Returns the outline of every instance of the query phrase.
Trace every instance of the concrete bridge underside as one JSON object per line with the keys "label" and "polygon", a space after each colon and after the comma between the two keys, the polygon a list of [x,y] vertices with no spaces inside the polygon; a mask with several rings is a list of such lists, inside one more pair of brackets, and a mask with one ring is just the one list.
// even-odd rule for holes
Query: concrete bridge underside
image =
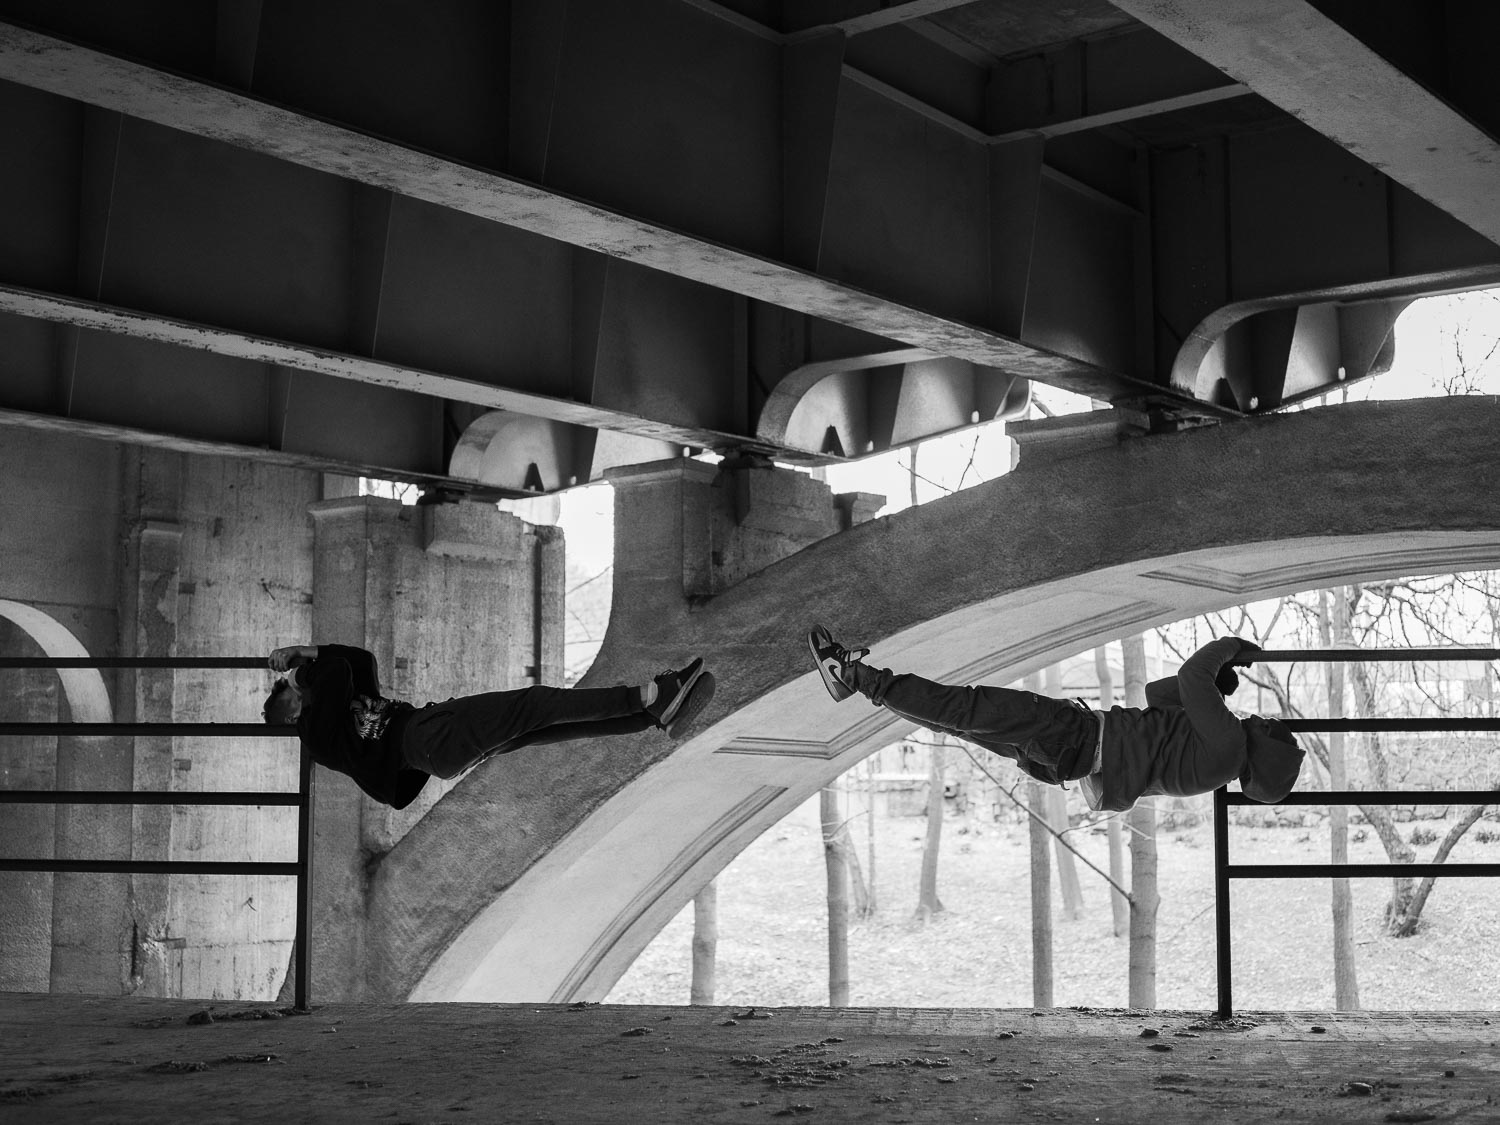
{"label": "concrete bridge underside", "polygon": [[694,735],[674,747],[655,735],[599,747],[551,746],[492,761],[458,784],[378,866],[372,887],[368,987],[421,1000],[599,1000],[657,931],[750,841],[833,778],[909,729],[856,698],[836,707],[807,666],[802,634],[818,618],[891,664],[956,682],[1005,682],[1089,646],[1186,615],[1332,582],[1500,565],[1500,500],[1495,491],[1497,398],[1470,398],[1354,404],[1132,441],[1008,476],[817,543],[712,598],[688,603],[663,560],[682,545],[682,491],[670,472],[617,491],[617,583],[609,636],[587,683],[626,680],[690,650],[702,652],[721,678],[718,697]]}

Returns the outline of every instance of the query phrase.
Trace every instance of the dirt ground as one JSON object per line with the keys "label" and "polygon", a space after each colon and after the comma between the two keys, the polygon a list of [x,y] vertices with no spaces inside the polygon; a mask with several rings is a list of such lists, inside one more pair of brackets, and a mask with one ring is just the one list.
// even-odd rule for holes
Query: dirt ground
{"label": "dirt ground", "polygon": [[1423,1015],[1247,1013],[1225,1027],[1194,1013],[1070,1010],[784,1009],[513,1005],[331,1005],[280,1017],[271,1005],[52,996],[0,993],[0,1120],[21,1123],[328,1121],[417,1122],[752,1122],[793,1117],[815,1122],[1085,1121],[1246,1122],[1282,1117],[1298,1121],[1500,1121],[1500,1030],[1481,1014]]}

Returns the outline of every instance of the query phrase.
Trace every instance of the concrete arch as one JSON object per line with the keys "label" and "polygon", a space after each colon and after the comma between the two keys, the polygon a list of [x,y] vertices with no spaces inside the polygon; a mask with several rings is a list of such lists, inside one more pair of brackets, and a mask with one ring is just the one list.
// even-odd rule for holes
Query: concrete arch
{"label": "concrete arch", "polygon": [[[47,990],[50,985],[54,938],[53,914],[58,877],[50,873],[0,872],[0,946],[0,989]],[[59,821],[56,808],[47,806],[12,806],[0,822],[0,848],[6,855],[49,855],[55,851]],[[13,623],[49,657],[87,657],[87,650],[65,626],[43,610],[17,601],[0,599],[0,617]],[[103,722],[111,718],[110,700],[102,677],[98,669],[65,669],[58,672],[72,718],[76,721]],[[50,787],[57,781],[57,757],[48,750],[38,762],[26,757],[11,760],[10,783],[24,787]],[[23,698],[19,716],[12,710],[12,718],[32,719]]]}
{"label": "concrete arch", "polygon": [[[12,621],[30,636],[49,658],[87,658],[89,654],[86,649],[66,627],[45,612],[19,602],[0,599],[0,616]],[[63,686],[74,722],[109,722],[112,718],[112,709],[101,672],[97,669],[59,669],[58,674]]]}
{"label": "concrete arch", "polygon": [[[820,542],[701,604],[688,606],[651,568],[617,560],[617,608],[594,680],[609,681],[689,647],[705,653],[720,675],[721,690],[700,734],[673,748],[646,738],[604,749],[563,747],[513,756],[475,773],[441,802],[382,864],[374,886],[372,935],[384,935],[387,981],[413,999],[528,1000],[600,999],[655,932],[743,846],[817,788],[903,729],[857,699],[834,707],[806,664],[801,635],[809,620],[822,619],[897,665],[955,681],[1006,681],[1098,642],[1192,613],[1338,580],[1500,565],[1500,502],[1495,435],[1500,399],[1470,398],[1337,406],[1132,441],[1006,477]],[[669,502],[617,492],[617,525],[627,535],[671,521]]]}

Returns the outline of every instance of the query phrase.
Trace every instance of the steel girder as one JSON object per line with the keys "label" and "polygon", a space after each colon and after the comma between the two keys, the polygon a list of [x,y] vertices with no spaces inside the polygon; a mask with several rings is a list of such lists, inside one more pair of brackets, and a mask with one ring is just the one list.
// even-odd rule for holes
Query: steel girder
{"label": "steel girder", "polygon": [[[1393,317],[1413,294],[1500,281],[1500,257],[1472,188],[1455,203],[1394,158],[1372,168],[1348,134],[1362,123],[1349,107],[1328,127],[1296,100],[1326,101],[1328,86],[1291,87],[1274,67],[1234,67],[1238,23],[1201,13],[1191,39],[1148,2],[1070,4],[1069,14],[1016,0],[940,3],[582,0],[408,5],[349,1],[0,3],[0,223],[0,418],[508,493],[558,488],[691,445],[813,462],[861,455],[1018,411],[1030,379],[1067,387],[1170,424],[1264,412],[1387,365]],[[1334,75],[1387,61],[1300,0],[1263,0],[1265,33],[1284,46],[1286,7],[1339,40]],[[1430,124],[1450,112],[1437,97],[1402,87]]]}

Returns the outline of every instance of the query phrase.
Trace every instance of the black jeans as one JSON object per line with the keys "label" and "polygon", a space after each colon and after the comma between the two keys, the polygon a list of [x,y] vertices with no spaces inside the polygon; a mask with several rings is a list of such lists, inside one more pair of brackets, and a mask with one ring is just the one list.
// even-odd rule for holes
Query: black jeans
{"label": "black jeans", "polygon": [[562,742],[585,738],[635,733],[656,725],[654,719],[642,709],[637,688],[571,689],[535,686],[456,698],[429,704],[412,714],[403,737],[403,755],[410,766],[443,779],[453,778],[491,754],[507,753],[525,746]]}
{"label": "black jeans", "polygon": [[945,685],[910,674],[894,674],[887,670],[855,664],[856,688],[873,702],[902,717],[936,732],[953,735],[1018,761],[1027,772],[1053,784],[1086,775],[1092,767],[1099,732],[1097,716],[1079,704],[1029,692],[985,685],[966,687]]}

